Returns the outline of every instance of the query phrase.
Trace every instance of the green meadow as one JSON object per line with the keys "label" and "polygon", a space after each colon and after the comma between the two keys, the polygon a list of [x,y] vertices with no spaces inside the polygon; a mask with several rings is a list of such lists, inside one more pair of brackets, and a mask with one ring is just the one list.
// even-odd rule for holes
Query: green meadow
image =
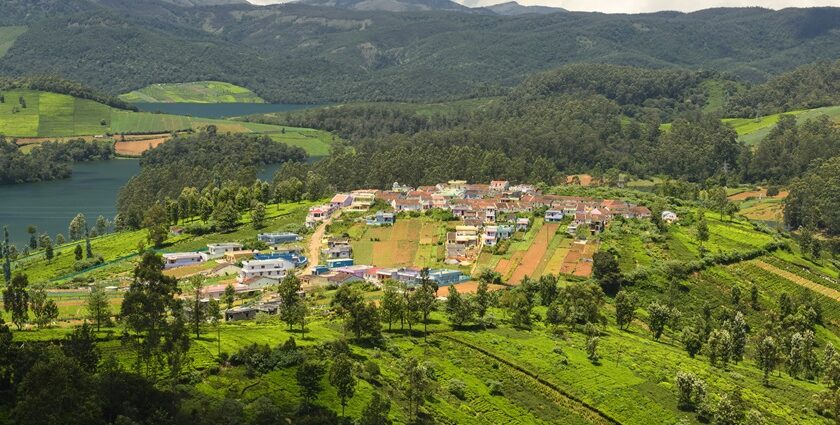
{"label": "green meadow", "polygon": [[23,89],[1,91],[5,101],[0,104],[0,135],[25,138],[57,138],[114,134],[150,134],[194,130],[213,125],[221,132],[266,134],[276,141],[303,148],[312,157],[326,156],[334,138],[330,133],[319,130],[219,119],[198,118],[185,116],[121,110],[86,99],[75,98],[67,95]]}
{"label": "green meadow", "polygon": [[265,103],[265,101],[247,88],[224,82],[212,81],[200,81],[202,82],[156,84],[119,96],[123,100],[130,103]]}

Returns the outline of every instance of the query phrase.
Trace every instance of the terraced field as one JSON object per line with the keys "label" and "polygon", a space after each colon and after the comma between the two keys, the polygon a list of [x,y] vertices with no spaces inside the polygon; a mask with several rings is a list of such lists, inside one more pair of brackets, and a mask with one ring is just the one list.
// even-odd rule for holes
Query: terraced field
{"label": "terraced field", "polygon": [[265,101],[250,90],[230,83],[215,81],[202,81],[201,82],[156,84],[119,96],[123,100],[130,103],[265,103]]}

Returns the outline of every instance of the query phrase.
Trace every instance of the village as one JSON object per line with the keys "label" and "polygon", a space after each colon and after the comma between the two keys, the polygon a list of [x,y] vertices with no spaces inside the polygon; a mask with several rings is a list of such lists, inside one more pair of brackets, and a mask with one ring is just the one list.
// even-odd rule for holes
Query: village
{"label": "village", "polygon": [[[302,281],[301,296],[317,288],[335,287],[356,282],[365,282],[379,288],[387,281],[397,281],[410,290],[425,278],[434,282],[440,288],[461,284],[468,293],[473,276],[481,272],[479,257],[518,235],[526,234],[538,219],[542,227],[539,234],[563,233],[576,244],[572,247],[574,262],[583,265],[559,270],[586,278],[591,272],[592,255],[598,247],[588,242],[589,236],[601,232],[614,220],[647,219],[651,217],[651,209],[619,200],[543,194],[533,185],[513,185],[506,181],[493,181],[488,184],[472,184],[465,181],[450,181],[439,185],[413,188],[394,183],[391,190],[364,189],[336,195],[327,203],[309,208],[305,221],[307,234],[277,231],[258,234],[257,242],[262,249],[245,249],[245,242],[210,243],[203,251],[164,253],[165,270],[181,277],[194,274],[218,278],[218,282],[203,288],[204,299],[220,299],[231,288],[239,297],[249,297],[254,301],[226,310],[225,320],[252,319],[258,312],[275,313],[280,303],[271,297],[270,290],[292,272]],[[333,222],[340,219],[372,230],[396,226],[399,220],[421,217],[434,211],[443,212],[451,222],[440,242],[444,267],[432,268],[414,264],[403,265],[359,263],[354,253],[354,239],[347,234],[329,234]],[[516,285],[530,270],[518,272],[504,274],[509,284]],[[508,260],[500,259],[495,271],[517,267]],[[544,255],[527,250],[521,253],[520,261],[534,260],[523,257]],[[673,212],[662,212],[663,220],[677,220]],[[445,298],[446,291],[438,290],[438,297]]]}

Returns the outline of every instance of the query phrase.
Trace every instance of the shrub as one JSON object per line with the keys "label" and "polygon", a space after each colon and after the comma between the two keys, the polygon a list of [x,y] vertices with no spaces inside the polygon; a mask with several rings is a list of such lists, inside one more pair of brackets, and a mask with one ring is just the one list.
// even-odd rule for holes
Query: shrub
{"label": "shrub", "polygon": [[499,381],[494,380],[490,380],[486,382],[486,385],[490,395],[499,396],[503,395],[503,391],[502,390],[503,386],[501,382]]}
{"label": "shrub", "polygon": [[466,385],[463,381],[453,378],[448,383],[448,392],[460,400],[464,400],[466,396]]}

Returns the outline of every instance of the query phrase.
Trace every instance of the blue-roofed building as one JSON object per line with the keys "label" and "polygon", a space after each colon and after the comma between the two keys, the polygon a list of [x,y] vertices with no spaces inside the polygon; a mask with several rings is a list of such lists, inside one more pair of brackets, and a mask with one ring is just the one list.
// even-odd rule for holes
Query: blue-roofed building
{"label": "blue-roofed building", "polygon": [[335,268],[351,266],[354,265],[354,260],[351,258],[345,258],[341,259],[330,259],[326,260],[327,267],[331,269]]}
{"label": "blue-roofed building", "polygon": [[388,212],[378,211],[375,215],[371,216],[366,219],[367,225],[375,226],[392,225],[395,223],[395,214]]}
{"label": "blue-roofed building", "polygon": [[562,221],[564,217],[564,213],[562,211],[558,210],[546,210],[544,218],[545,222],[558,222]]}
{"label": "blue-roofed building", "polygon": [[291,262],[297,267],[301,267],[307,264],[308,259],[304,256],[289,252],[273,252],[264,254],[260,253],[254,255],[254,260],[266,260],[283,259]]}
{"label": "blue-roofed building", "polygon": [[258,240],[266,243],[270,245],[274,245],[279,244],[296,242],[302,239],[298,234],[287,232],[278,232],[274,233],[263,233],[258,235]]}

